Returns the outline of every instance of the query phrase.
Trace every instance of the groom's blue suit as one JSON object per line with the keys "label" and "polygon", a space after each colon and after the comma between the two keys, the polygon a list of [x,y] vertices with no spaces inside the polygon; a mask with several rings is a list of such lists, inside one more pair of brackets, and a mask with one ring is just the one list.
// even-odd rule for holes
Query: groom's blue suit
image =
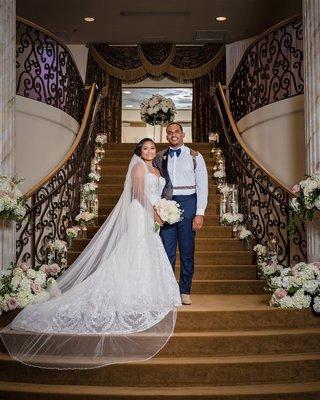
{"label": "groom's blue suit", "polygon": [[[179,247],[180,259],[180,277],[179,284],[181,293],[190,294],[192,283],[192,279],[194,272],[195,233],[196,232],[192,229],[193,221],[197,211],[197,196],[195,188],[196,185],[190,186],[181,186],[177,187],[173,186],[168,169],[168,163],[169,157],[179,157],[181,150],[178,154],[169,153],[170,149],[165,150],[165,151],[158,153],[155,162],[166,182],[162,197],[174,200],[179,203],[183,212],[183,219],[179,222],[173,225],[165,224],[162,228],[160,234],[167,254],[174,271],[175,268],[177,243]],[[191,157],[193,167],[191,167],[195,171],[197,167],[196,157],[200,154],[184,146],[184,157]],[[183,189],[186,189],[186,192],[194,191],[195,193],[183,195]],[[175,196],[174,192],[180,193]],[[189,166],[189,172],[190,174],[190,164]]]}

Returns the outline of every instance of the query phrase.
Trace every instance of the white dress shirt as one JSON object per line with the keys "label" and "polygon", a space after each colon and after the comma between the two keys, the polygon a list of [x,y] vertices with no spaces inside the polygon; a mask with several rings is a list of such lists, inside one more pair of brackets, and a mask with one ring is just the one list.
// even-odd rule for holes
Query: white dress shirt
{"label": "white dress shirt", "polygon": [[[196,193],[197,195],[197,204],[196,215],[204,215],[207,206],[208,190],[208,177],[206,165],[202,155],[199,153],[196,157],[196,169],[194,169],[193,157],[189,154],[191,149],[184,145],[180,148],[181,152],[178,158],[175,153],[172,158],[168,153],[168,171],[173,187],[190,186],[195,186],[195,189],[173,189],[173,195],[190,195]],[[173,149],[177,151],[177,148]]]}

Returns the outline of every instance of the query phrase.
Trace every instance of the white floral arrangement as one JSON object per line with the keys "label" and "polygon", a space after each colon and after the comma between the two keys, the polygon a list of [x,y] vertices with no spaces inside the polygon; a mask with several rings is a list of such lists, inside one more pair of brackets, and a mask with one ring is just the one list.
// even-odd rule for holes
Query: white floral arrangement
{"label": "white floral arrangement", "polygon": [[[173,200],[169,200],[162,198],[157,202],[155,203],[154,208],[162,220],[170,225],[178,222],[182,220],[182,215],[183,211],[181,210],[180,206],[177,202]],[[157,226],[156,229],[157,231]]]}
{"label": "white floral arrangement", "polygon": [[72,226],[74,227],[67,228],[66,231],[66,235],[68,239],[73,239],[77,237],[80,230],[80,227],[76,226]]}
{"label": "white floral arrangement", "polygon": [[232,188],[228,185],[226,184],[222,186],[219,189],[220,193],[224,196],[227,196],[230,192],[231,194]]}
{"label": "white floral arrangement", "polygon": [[169,123],[174,121],[175,115],[177,112],[176,108],[172,100],[164,97],[158,94],[156,94],[149,98],[142,101],[141,106],[140,112],[141,116],[141,120],[146,123],[152,125],[157,125],[163,123]]}
{"label": "white floral arrangement", "polygon": [[290,204],[292,211],[293,215],[289,222],[289,231],[292,235],[294,233],[300,220],[306,219],[313,220],[315,216],[320,210],[320,171],[318,171],[312,175],[301,181],[292,188],[292,190],[298,197],[292,199]]}
{"label": "white floral arrangement", "polygon": [[82,211],[76,216],[75,220],[81,224],[86,224],[84,223],[89,222],[96,218],[96,215],[97,214],[86,211]]}
{"label": "white floral arrangement", "polygon": [[217,178],[221,179],[222,178],[226,177],[226,175],[225,170],[221,170],[223,169],[219,170],[216,170],[213,174],[214,177]]}
{"label": "white floral arrangement", "polygon": [[221,221],[223,225],[237,225],[243,222],[244,217],[243,214],[239,213],[235,213],[227,212],[229,213],[224,213],[221,218]]}
{"label": "white floral arrangement", "polygon": [[82,194],[86,196],[90,196],[96,193],[96,192],[98,185],[94,182],[89,182],[85,184],[84,183],[82,190]]}
{"label": "white floral arrangement", "polygon": [[274,307],[287,308],[294,308],[299,309],[313,307],[315,312],[320,313],[320,263],[310,263],[300,262],[291,268],[279,264],[276,255],[269,257],[267,247],[259,244],[253,248],[258,257],[258,262],[259,276],[267,281],[266,289],[272,294],[269,304]]}
{"label": "white floral arrangement", "polygon": [[96,182],[100,181],[101,177],[101,175],[99,173],[95,172],[90,172],[88,176],[88,177],[91,181]]}
{"label": "white floral arrangement", "polygon": [[29,263],[24,262],[20,264],[12,263],[8,269],[1,271],[0,282],[0,312],[6,312],[11,311],[17,308],[21,309],[27,306],[28,304],[42,302],[47,300],[51,297],[58,296],[60,293],[56,280],[48,275],[42,269],[34,269],[30,267]]}
{"label": "white floral arrangement", "polygon": [[95,142],[100,145],[103,145],[107,143],[108,141],[108,136],[105,134],[100,134],[96,136]]}
{"label": "white floral arrangement", "polygon": [[26,204],[28,199],[21,192],[18,187],[23,179],[19,179],[15,177],[11,178],[7,176],[0,176],[0,218],[7,220],[17,221],[22,220],[25,216],[27,209]]}

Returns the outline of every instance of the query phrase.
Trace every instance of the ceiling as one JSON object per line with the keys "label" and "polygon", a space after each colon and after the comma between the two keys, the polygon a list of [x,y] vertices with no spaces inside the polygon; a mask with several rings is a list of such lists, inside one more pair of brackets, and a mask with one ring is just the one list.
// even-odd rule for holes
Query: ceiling
{"label": "ceiling", "polygon": [[[100,0],[17,0],[17,15],[28,19],[54,33],[68,44],[80,44],[98,42],[114,44],[134,44],[144,42],[171,42],[179,44],[193,44],[209,42],[208,37],[213,41],[222,41],[227,43],[239,40],[259,34],[271,26],[293,15],[301,12],[301,0],[175,0],[152,1],[148,0],[120,0],[116,1]],[[215,17],[221,15],[229,17],[226,22],[216,22]],[[85,16],[95,17],[95,22],[89,23],[82,21]],[[197,40],[196,36],[204,38]]]}

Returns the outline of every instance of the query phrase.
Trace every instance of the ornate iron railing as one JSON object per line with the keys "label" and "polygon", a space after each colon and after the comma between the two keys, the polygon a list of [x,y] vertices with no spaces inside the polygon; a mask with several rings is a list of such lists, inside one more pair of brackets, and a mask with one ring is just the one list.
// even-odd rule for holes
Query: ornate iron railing
{"label": "ornate iron railing", "polygon": [[244,54],[234,75],[229,85],[230,102],[230,106],[234,119],[238,121],[247,114],[261,107],[279,100],[303,94],[304,90],[303,73],[303,28],[301,16],[296,16],[270,29],[255,40],[249,47]]}
{"label": "ornate iron railing", "polygon": [[17,224],[18,238],[16,247],[17,253],[17,261],[29,261],[32,266],[42,264],[45,254],[45,245],[47,240],[51,240],[58,239],[65,240],[67,228],[74,223],[75,217],[79,211],[81,185],[86,182],[90,169],[90,165],[94,152],[94,146],[96,135],[98,131],[96,114],[100,103],[100,98],[97,94],[95,85],[92,85],[84,115],[77,139],[63,161],[38,186],[26,194],[29,199],[28,209],[26,217],[23,221]]}
{"label": "ornate iron railing", "polygon": [[290,237],[287,230],[290,213],[289,201],[295,195],[262,166],[253,156],[250,151],[242,140],[229,108],[220,83],[215,92],[214,98],[216,107],[220,118],[220,132],[222,133],[220,143],[226,159],[227,182],[237,184],[239,188],[239,211],[244,215],[246,224],[253,234],[258,243],[265,243],[273,233],[279,240],[279,260],[289,265],[306,259],[306,253],[305,224],[300,225],[295,234]]}
{"label": "ornate iron railing", "polygon": [[84,97],[84,85],[80,74],[73,58],[69,50],[56,38],[52,34],[28,21],[21,18],[17,18],[16,29],[17,36],[16,59],[16,79],[17,85],[16,90],[16,94],[42,102],[60,109],[64,111],[74,118],[80,123],[83,115],[85,102]]}

